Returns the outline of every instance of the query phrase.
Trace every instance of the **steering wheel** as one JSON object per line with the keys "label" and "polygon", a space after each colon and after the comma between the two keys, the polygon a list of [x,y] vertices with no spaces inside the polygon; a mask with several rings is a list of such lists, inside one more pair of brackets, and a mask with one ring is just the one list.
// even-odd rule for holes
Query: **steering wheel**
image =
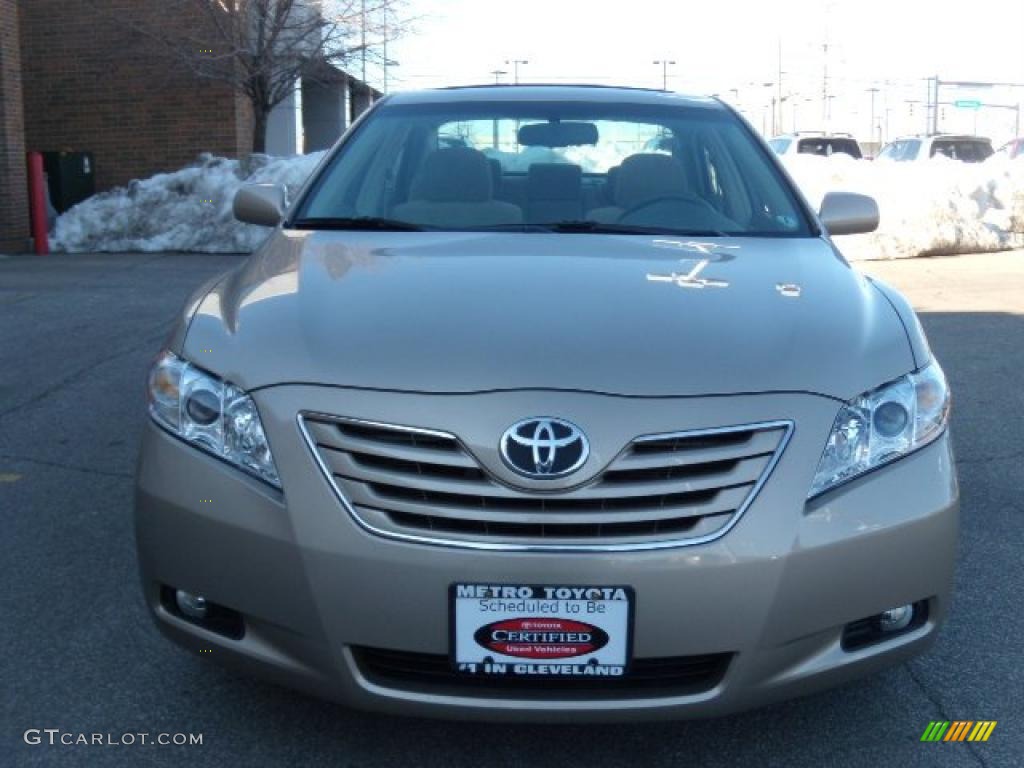
{"label": "steering wheel", "polygon": [[721,217],[720,213],[706,201],[694,195],[676,193],[657,196],[643,201],[627,209],[618,217],[618,221],[624,223],[626,219],[654,206],[675,203],[681,203],[692,206],[702,208],[717,218]]}

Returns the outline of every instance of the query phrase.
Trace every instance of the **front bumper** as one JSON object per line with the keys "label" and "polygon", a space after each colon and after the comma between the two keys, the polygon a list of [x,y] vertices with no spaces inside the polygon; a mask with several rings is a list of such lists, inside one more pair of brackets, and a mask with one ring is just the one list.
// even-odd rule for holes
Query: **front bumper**
{"label": "front bumper", "polygon": [[[300,437],[294,415],[302,408],[359,416],[380,413],[382,394],[345,392],[342,411],[338,389],[283,386],[255,393],[286,490],[283,494],[190,447],[151,424],[147,427],[138,472],[136,528],[145,597],[162,631],[182,645],[289,686],[363,708],[395,713],[481,719],[606,720],[720,715],[838,684],[917,654],[930,643],[948,611],[957,533],[958,496],[948,434],[916,453],[806,504],[802,500],[836,408],[834,401],[810,396],[743,397],[742,402],[624,403],[614,411],[617,421],[699,424],[745,423],[770,418],[795,418],[797,431],[774,473],[737,526],[719,541],[658,551],[556,554],[478,551],[412,544],[380,538],[362,529],[343,510]],[[360,647],[439,655],[449,652],[447,587],[455,581],[549,584],[629,584],[636,592],[633,657],[648,658],[734,653],[726,673],[713,687],[695,693],[598,696],[525,693],[380,681],[360,665],[352,649]],[[894,606],[927,600],[928,618],[921,626],[885,642],[849,652],[839,641],[845,625]],[[243,615],[245,636],[234,640],[190,624],[160,602],[162,586],[199,593]],[[510,414],[542,412],[539,402],[583,410],[607,398],[559,392],[499,396]],[[393,423],[415,423],[416,396],[387,395]],[[444,423],[459,402],[425,410],[419,396],[419,410]]]}

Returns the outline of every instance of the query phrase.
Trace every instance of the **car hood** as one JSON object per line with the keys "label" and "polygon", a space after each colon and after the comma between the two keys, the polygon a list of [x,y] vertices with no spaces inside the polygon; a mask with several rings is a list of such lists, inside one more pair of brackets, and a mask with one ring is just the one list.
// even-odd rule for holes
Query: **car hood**
{"label": "car hood", "polygon": [[200,300],[185,337],[183,355],[247,389],[289,382],[435,393],[459,393],[531,388],[574,390],[638,396],[678,396],[790,391],[816,393],[847,399],[915,368],[907,333],[894,309],[873,285],[836,255],[827,241],[814,238],[685,238],[585,234],[328,232],[278,231],[246,262]]}

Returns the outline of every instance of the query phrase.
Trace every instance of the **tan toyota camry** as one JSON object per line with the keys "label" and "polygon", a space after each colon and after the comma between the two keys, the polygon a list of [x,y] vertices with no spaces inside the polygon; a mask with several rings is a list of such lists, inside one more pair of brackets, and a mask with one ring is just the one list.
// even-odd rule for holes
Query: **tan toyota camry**
{"label": "tan toyota camry", "polygon": [[762,140],[734,111],[716,100],[637,89],[500,85],[393,95],[380,102],[338,142],[293,201],[277,186],[245,186],[234,201],[238,219],[275,228],[266,243],[241,266],[197,290],[149,377],[149,416],[138,466],[136,524],[144,594],[158,625],[171,639],[220,661],[325,697],[374,710],[448,717],[567,721],[684,717],[724,713],[822,689],[904,660],[929,646],[949,609],[959,498],[948,432],[950,392],[914,313],[897,291],[850,268],[829,237],[874,230],[880,213],[871,198],[836,191],[812,211]]}

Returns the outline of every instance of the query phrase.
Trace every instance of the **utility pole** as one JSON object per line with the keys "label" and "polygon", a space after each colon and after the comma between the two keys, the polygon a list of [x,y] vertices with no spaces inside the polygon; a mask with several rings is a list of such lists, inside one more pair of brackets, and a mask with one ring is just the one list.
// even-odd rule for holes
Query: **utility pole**
{"label": "utility pole", "polygon": [[926,106],[924,111],[925,123],[925,134],[930,133],[932,129],[931,124],[932,94],[932,78],[930,77],[926,79],[927,93],[925,104]]}
{"label": "utility pole", "polygon": [[829,8],[826,4],[825,15],[826,13],[824,39],[822,47],[823,55],[822,90],[822,107],[823,129],[827,132],[829,128],[829,74],[828,70],[829,42]]}
{"label": "utility pole", "polygon": [[870,114],[870,135],[872,142],[874,142],[876,130],[875,117],[875,98],[880,89],[876,86],[872,86],[871,88],[867,89],[870,94],[871,101]]}
{"label": "utility pole", "polygon": [[934,85],[934,91],[932,119],[931,134],[938,134],[939,130],[939,113],[940,91],[940,84],[941,82],[938,74],[936,74],[933,79]]}
{"label": "utility pole", "polygon": [[780,35],[777,40],[778,44],[777,51],[777,99],[778,121],[776,124],[776,111],[773,106],[773,136],[782,132],[783,124],[783,103],[784,101],[782,80],[783,76],[782,63],[782,40]]}
{"label": "utility pole", "polygon": [[822,96],[823,122],[824,128],[827,132],[829,125],[829,86],[828,63],[828,51],[829,45],[826,37],[823,47],[823,65]]}
{"label": "utility pole", "polygon": [[506,60],[505,63],[507,65],[513,65],[514,77],[514,84],[519,85],[519,65],[528,65],[530,61],[526,60],[513,59],[515,60]]}
{"label": "utility pole", "polygon": [[663,83],[662,90],[667,92],[667,74],[668,66],[675,66],[676,62],[673,60],[669,60],[656,60],[652,63],[662,66]]}

